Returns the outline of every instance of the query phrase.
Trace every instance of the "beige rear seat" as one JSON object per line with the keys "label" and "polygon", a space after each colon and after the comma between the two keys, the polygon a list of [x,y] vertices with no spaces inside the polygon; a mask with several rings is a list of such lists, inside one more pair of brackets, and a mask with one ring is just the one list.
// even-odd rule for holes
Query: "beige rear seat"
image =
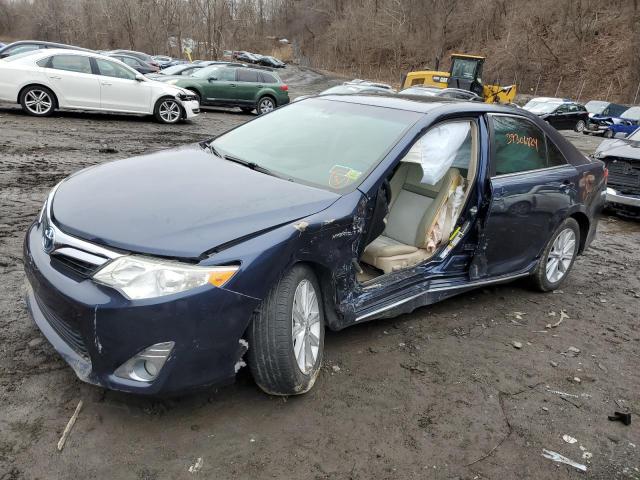
{"label": "beige rear seat", "polygon": [[392,199],[384,233],[366,247],[361,260],[387,273],[415,265],[430,257],[431,253],[426,249],[430,230],[435,223],[438,214],[449,197],[450,193],[462,180],[459,170],[452,167],[436,186],[421,184],[422,172],[420,165],[411,163],[403,163],[391,180]]}

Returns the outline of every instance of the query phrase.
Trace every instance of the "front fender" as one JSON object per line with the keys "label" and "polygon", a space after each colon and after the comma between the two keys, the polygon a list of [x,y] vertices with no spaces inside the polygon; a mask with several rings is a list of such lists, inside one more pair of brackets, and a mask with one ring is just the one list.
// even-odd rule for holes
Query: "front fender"
{"label": "front fender", "polygon": [[321,212],[291,222],[239,243],[211,256],[200,264],[220,264],[240,262],[240,270],[223,288],[251,297],[262,300],[282,275],[294,265],[302,262],[317,266],[329,275],[329,288],[323,287],[326,302],[329,294],[334,305],[339,304],[344,297],[352,293],[355,282],[355,272],[353,264],[365,224],[362,207],[364,196],[358,190],[341,198],[332,205]]}

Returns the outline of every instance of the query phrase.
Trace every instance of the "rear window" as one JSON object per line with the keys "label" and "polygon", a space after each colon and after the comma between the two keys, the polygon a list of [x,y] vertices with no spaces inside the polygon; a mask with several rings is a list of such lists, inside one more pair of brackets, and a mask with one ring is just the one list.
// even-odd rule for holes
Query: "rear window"
{"label": "rear window", "polygon": [[80,73],[92,74],[90,60],[88,57],[77,55],[53,55],[46,67],[66,71],[70,71]]}
{"label": "rear window", "polygon": [[258,72],[252,70],[238,69],[237,72],[237,81],[242,82],[257,82],[259,81],[258,76]]}
{"label": "rear window", "polygon": [[542,169],[566,164],[566,160],[560,151],[546,136],[539,128],[527,119],[509,116],[496,115],[492,117],[493,129],[493,150],[492,161],[495,171],[495,175],[501,175]]}
{"label": "rear window", "polygon": [[268,73],[261,72],[260,74],[261,80],[262,82],[267,83],[271,83],[271,84],[275,83],[279,83],[278,79],[273,75]]}

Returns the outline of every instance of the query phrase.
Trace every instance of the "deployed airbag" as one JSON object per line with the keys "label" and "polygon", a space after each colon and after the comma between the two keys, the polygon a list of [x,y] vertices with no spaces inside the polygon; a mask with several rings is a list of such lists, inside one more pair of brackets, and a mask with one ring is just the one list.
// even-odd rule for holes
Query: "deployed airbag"
{"label": "deployed airbag", "polygon": [[471,133],[471,123],[467,121],[455,121],[441,124],[427,131],[412,147],[401,161],[420,164],[423,173],[421,183],[429,185],[436,185],[452,166],[462,145]]}

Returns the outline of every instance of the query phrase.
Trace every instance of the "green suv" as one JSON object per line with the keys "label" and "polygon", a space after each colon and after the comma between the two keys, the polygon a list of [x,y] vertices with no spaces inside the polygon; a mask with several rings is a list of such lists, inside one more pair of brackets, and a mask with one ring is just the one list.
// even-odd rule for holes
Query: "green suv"
{"label": "green suv", "polygon": [[274,72],[237,66],[214,65],[197,70],[189,77],[169,78],[163,81],[191,91],[197,96],[202,106],[210,106],[239,107],[245,112],[250,112],[255,109],[259,114],[267,113],[282,105],[289,103],[288,87]]}

